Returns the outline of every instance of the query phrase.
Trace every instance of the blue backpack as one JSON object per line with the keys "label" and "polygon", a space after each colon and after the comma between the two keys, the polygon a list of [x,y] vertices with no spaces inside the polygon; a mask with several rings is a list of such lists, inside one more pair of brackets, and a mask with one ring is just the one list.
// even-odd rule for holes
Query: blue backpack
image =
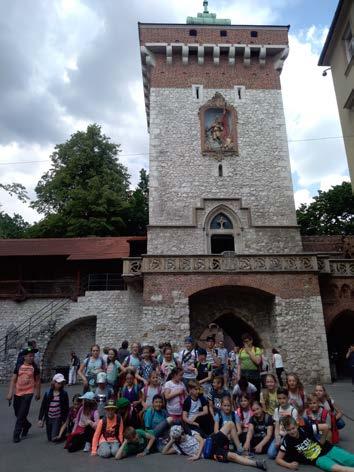
{"label": "blue backpack", "polygon": [[213,451],[213,438],[210,436],[208,436],[205,441],[204,443],[203,450],[203,457],[206,459],[211,459]]}

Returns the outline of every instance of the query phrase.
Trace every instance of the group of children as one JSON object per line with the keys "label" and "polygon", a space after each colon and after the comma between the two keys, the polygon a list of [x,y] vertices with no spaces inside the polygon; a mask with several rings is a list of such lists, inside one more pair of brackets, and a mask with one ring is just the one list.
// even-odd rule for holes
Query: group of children
{"label": "group of children", "polygon": [[[354,471],[354,455],[336,446],[339,441],[339,430],[345,426],[340,409],[328,395],[323,385],[317,385],[312,393],[307,395],[297,375],[290,373],[286,376],[286,385],[278,387],[278,378],[269,372],[264,378],[264,387],[261,392],[244,376],[237,378],[234,373],[237,368],[237,349],[232,357],[219,351],[211,353],[203,349],[194,350],[192,339],[186,338],[186,348],[176,355],[169,344],[165,344],[157,356],[151,347],[133,344],[129,355],[120,363],[115,349],[109,349],[106,358],[100,356],[100,346],[94,346],[79,371],[84,387],[84,395],[74,395],[71,408],[65,386],[65,377],[60,374],[54,375],[50,388],[44,395],[40,409],[38,426],[46,426],[48,441],[65,441],[65,448],[70,452],[82,450],[104,458],[113,457],[119,460],[132,455],[142,456],[155,452],[184,455],[191,461],[203,458],[252,466],[266,471],[267,463],[256,455],[265,454],[282,466],[294,470],[298,468],[300,462],[313,464],[326,471],[337,472]],[[13,401],[17,419],[13,438],[16,443],[27,435],[31,425],[26,419],[33,394],[40,396],[39,372],[33,360],[35,354],[28,348],[23,354],[23,364],[16,367],[9,389],[8,400]]]}

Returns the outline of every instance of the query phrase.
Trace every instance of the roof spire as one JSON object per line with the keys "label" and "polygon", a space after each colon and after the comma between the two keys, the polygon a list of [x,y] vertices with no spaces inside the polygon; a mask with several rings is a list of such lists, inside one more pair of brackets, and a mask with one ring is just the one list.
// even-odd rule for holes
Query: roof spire
{"label": "roof spire", "polygon": [[204,0],[203,3],[204,10],[203,13],[199,13],[198,12],[197,17],[187,17],[187,24],[196,24],[217,25],[231,25],[231,20],[229,19],[217,19],[217,15],[214,13],[210,13],[208,9],[208,0]]}

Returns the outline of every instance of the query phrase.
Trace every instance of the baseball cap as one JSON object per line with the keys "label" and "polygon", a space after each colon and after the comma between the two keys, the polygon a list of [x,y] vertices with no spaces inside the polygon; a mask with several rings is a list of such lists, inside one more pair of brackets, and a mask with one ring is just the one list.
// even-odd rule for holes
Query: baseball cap
{"label": "baseball cap", "polygon": [[58,373],[54,375],[52,381],[54,382],[61,383],[66,381],[65,376],[64,378],[63,374]]}
{"label": "baseball cap", "polygon": [[184,341],[186,342],[193,343],[194,341],[193,337],[191,336],[187,336],[189,337],[186,337]]}
{"label": "baseball cap", "polygon": [[86,400],[95,400],[95,396],[94,392],[86,392],[85,394],[80,397],[79,398],[79,399]]}
{"label": "baseball cap", "polygon": [[183,433],[183,430],[181,426],[179,425],[175,425],[171,427],[170,432],[170,438],[173,439],[177,439],[181,437]]}
{"label": "baseball cap", "polygon": [[22,357],[28,354],[32,353],[34,354],[38,352],[38,349],[35,349],[31,347],[29,347],[22,349],[20,352],[20,356]]}
{"label": "baseball cap", "polygon": [[107,377],[107,376],[105,372],[101,372],[97,374],[97,383],[106,383]]}
{"label": "baseball cap", "polygon": [[207,355],[207,351],[205,349],[201,348],[199,349],[198,350],[198,355],[205,355],[205,356]]}

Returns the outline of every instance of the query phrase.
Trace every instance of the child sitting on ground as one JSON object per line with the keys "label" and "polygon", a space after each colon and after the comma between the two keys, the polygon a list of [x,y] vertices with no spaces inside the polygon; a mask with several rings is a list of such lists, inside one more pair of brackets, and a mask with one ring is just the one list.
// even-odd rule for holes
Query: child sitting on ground
{"label": "child sitting on ground", "polygon": [[240,406],[237,408],[236,412],[240,420],[241,434],[239,435],[241,444],[242,444],[246,441],[250,420],[253,414],[251,407],[251,402],[250,397],[246,394],[241,396],[240,402]]}
{"label": "child sitting on ground", "polygon": [[41,405],[38,421],[38,426],[42,428],[45,422],[46,426],[46,432],[48,441],[53,441],[59,434],[62,426],[66,421],[69,411],[69,400],[67,392],[64,390],[65,380],[64,376],[59,373],[54,375],[52,380],[50,389],[45,393]]}
{"label": "child sitting on ground", "polygon": [[278,406],[277,393],[277,382],[276,377],[272,374],[267,374],[265,378],[265,384],[266,388],[261,392],[260,397],[260,402],[265,413],[266,413],[272,416],[274,415],[275,408]]}
{"label": "child sitting on ground", "polygon": [[315,435],[318,431],[317,425],[311,425],[307,424],[303,427],[299,427],[295,419],[291,417],[286,417],[283,422],[286,433],[276,459],[276,463],[281,466],[296,471],[299,467],[299,462],[313,465],[327,472],[354,472],[354,454],[331,444],[325,441],[325,435],[323,435],[320,442],[316,440]]}
{"label": "child sitting on ground", "polygon": [[273,438],[274,427],[273,426],[273,420],[271,416],[265,413],[260,403],[256,401],[252,405],[252,409],[253,415],[250,419],[246,440],[243,447],[245,451],[251,451],[257,454],[266,454]]}
{"label": "child sitting on ground", "polygon": [[[335,421],[335,425],[339,431],[345,427],[345,423],[343,419],[343,413],[340,408],[328,394],[325,388],[322,384],[316,384],[314,392],[318,398],[321,406],[322,406],[334,416]],[[333,430],[333,424],[332,427]]]}
{"label": "child sitting on ground", "polygon": [[288,373],[286,380],[286,386],[288,390],[289,398],[289,403],[297,409],[299,415],[302,415],[305,409],[306,405],[306,394],[302,383],[298,375],[294,373]]}
{"label": "child sitting on ground", "polygon": [[167,455],[176,454],[188,456],[188,460],[193,461],[197,460],[201,458],[204,444],[204,440],[197,431],[191,431],[191,434],[186,434],[183,430],[182,426],[178,425],[171,426],[170,435],[170,439],[162,451],[162,453]]}
{"label": "child sitting on ground", "polygon": [[62,426],[58,435],[58,436],[53,438],[53,441],[59,441],[65,438],[65,435],[73,430],[74,423],[77,415],[82,405],[82,400],[80,400],[80,394],[75,394],[72,398],[72,405],[69,409],[69,412],[67,418],[65,422]]}
{"label": "child sitting on ground", "polygon": [[223,397],[227,396],[231,397],[229,391],[224,388],[224,379],[221,375],[213,379],[212,386],[209,393],[208,398],[209,409],[213,418],[220,409],[221,407],[221,402]]}
{"label": "child sitting on ground", "polygon": [[188,384],[188,397],[184,400],[182,419],[192,430],[199,432],[202,436],[211,434],[213,429],[212,426],[212,421],[209,414],[207,401],[201,392],[200,387],[196,381],[190,380]]}
{"label": "child sitting on ground", "polygon": [[236,413],[232,409],[231,400],[229,396],[227,396],[222,399],[221,406],[220,410],[215,414],[214,419],[214,434],[220,431],[224,424],[230,422],[234,424],[236,428],[237,434],[237,439],[235,435],[237,451],[240,455],[243,451],[243,449],[239,439],[239,436],[241,433],[240,419]]}
{"label": "child sitting on ground", "polygon": [[106,416],[98,422],[92,442],[92,450],[91,455],[95,456],[96,454],[101,457],[108,458],[116,455],[120,445],[123,441],[123,422],[121,418],[117,413],[117,407],[113,399],[108,401],[104,408],[105,410]]}
{"label": "child sitting on ground", "polygon": [[151,453],[155,440],[155,436],[152,434],[147,432],[140,429],[134,429],[133,427],[129,427],[125,429],[124,436],[124,440],[117,453],[115,457],[118,461],[122,459],[129,456],[135,455],[138,457],[142,457]]}
{"label": "child sitting on ground", "polygon": [[152,406],[148,407],[144,414],[144,425],[146,430],[154,430],[163,422],[167,419],[167,412],[164,408],[164,404],[163,397],[158,394],[153,397]]}
{"label": "child sitting on ground", "polygon": [[[310,424],[317,424],[319,432],[318,436],[315,436],[318,441],[325,430],[326,439],[330,441],[330,437],[331,419],[329,413],[325,408],[321,406],[318,397],[314,394],[312,394],[307,397],[308,406],[304,413],[304,419]],[[323,426],[326,425],[326,428]]]}

